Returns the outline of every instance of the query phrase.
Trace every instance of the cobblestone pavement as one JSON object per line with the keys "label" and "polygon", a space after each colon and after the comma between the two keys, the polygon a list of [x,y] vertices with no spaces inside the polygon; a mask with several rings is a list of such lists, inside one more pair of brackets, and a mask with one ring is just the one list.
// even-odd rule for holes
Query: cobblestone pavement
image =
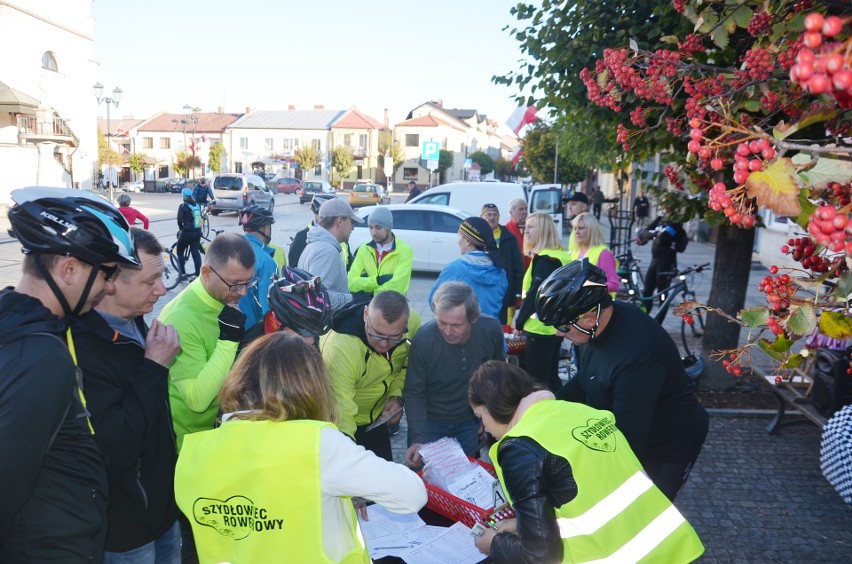
{"label": "cobblestone pavement", "polygon": [[[710,434],[690,479],[676,503],[696,529],[707,550],[701,562],[713,563],[812,562],[852,562],[852,511],[823,478],[818,464],[819,430],[810,424],[784,428],[779,435],[767,435],[765,428],[769,420],[765,417],[713,412],[710,419]],[[139,207],[154,220],[152,230],[167,244],[174,240],[174,212],[178,203],[177,195],[134,195],[134,202],[148,201]],[[278,195],[273,240],[287,247],[291,236],[309,222],[309,212],[290,196]],[[20,253],[17,244],[5,237],[5,227],[0,235],[0,285],[15,284],[20,276]],[[426,302],[436,275],[416,273],[413,277],[408,297],[425,322],[433,317]],[[712,261],[715,250],[711,245],[693,242],[679,260],[680,267]],[[755,262],[750,275],[747,305],[757,305],[761,299],[756,290],[757,281],[768,272]],[[395,460],[404,462],[406,427],[404,418],[400,431],[392,440]],[[213,217],[213,227],[238,232],[235,216]],[[700,300],[709,295],[710,273],[693,284]],[[634,248],[645,270],[650,259],[649,246]],[[673,316],[664,324],[678,341],[679,320]],[[170,292],[149,317],[154,317],[177,292]]]}

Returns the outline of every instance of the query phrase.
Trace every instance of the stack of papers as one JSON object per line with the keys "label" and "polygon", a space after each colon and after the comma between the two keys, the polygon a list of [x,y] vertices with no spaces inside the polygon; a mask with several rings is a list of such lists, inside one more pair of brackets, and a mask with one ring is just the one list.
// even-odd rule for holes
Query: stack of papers
{"label": "stack of papers", "polygon": [[402,558],[407,564],[444,564],[448,562],[456,564],[475,564],[485,558],[477,549],[470,529],[460,522],[448,528],[429,526],[416,514],[395,514],[374,503],[367,508],[369,521],[365,521],[359,516],[359,522],[371,559],[379,559],[388,556],[396,556]]}

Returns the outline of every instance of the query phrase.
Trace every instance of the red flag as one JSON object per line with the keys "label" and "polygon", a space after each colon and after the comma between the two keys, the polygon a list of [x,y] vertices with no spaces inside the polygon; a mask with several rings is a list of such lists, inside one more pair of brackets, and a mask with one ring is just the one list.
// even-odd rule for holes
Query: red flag
{"label": "red flag", "polygon": [[536,120],[537,109],[533,106],[529,106],[525,108],[521,107],[517,108],[509,118],[506,123],[516,135],[526,125]]}
{"label": "red flag", "polygon": [[512,152],[511,160],[513,164],[517,164],[519,160],[523,154],[523,150],[522,146],[518,145],[515,149],[513,153]]}

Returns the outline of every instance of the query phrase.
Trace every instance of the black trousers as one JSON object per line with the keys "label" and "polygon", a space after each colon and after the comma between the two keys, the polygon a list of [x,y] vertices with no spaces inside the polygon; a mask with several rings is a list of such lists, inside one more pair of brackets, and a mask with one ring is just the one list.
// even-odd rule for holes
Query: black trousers
{"label": "black trousers", "polygon": [[666,289],[670,286],[671,278],[670,274],[659,274],[662,273],[668,273],[674,270],[677,266],[676,261],[672,261],[663,259],[652,259],[645,277],[645,284],[642,295],[643,304],[649,313],[653,307],[653,300],[649,298],[657,291]]}
{"label": "black trousers", "polygon": [[177,251],[178,257],[181,263],[181,268],[184,275],[189,274],[186,270],[184,258],[184,251],[188,246],[195,268],[195,276],[200,276],[201,260],[201,249],[200,245],[201,237],[201,230],[183,230],[178,240]]}
{"label": "black trousers", "polygon": [[390,440],[390,435],[388,429],[388,424],[383,424],[370,431],[366,431],[368,425],[360,426],[356,429],[355,438],[356,443],[371,451],[378,456],[387,460],[393,462],[393,458]]}
{"label": "black trousers", "polygon": [[558,364],[561,345],[563,338],[555,335],[542,335],[526,332],[527,346],[525,356],[525,370],[537,380],[545,385],[554,392],[562,386],[561,382],[558,376]]}

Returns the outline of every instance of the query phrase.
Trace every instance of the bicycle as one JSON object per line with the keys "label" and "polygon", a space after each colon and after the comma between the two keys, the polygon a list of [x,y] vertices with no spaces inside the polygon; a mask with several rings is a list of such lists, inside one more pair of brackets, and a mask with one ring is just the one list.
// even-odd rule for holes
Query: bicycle
{"label": "bicycle", "polygon": [[626,301],[632,301],[636,297],[641,296],[642,290],[644,286],[644,277],[641,270],[639,259],[634,256],[628,246],[626,252],[616,257],[618,262],[618,274],[621,282],[621,286],[617,294],[617,298]]}
{"label": "bicycle", "polygon": [[[688,280],[695,274],[699,274],[709,269],[710,263],[700,265],[695,265],[682,271],[664,272],[658,275],[671,275],[673,280],[669,287],[644,299],[640,296],[633,298],[632,302],[639,307],[643,306],[644,302],[651,301],[662,300],[658,310],[652,317],[662,326],[670,309],[676,298],[680,296],[683,302],[697,302],[695,292],[689,288]],[[693,309],[689,317],[693,323],[687,322],[686,317],[681,318],[681,339],[686,358],[694,355],[694,351],[698,350],[698,345],[704,333],[704,316],[706,308],[698,307]]]}
{"label": "bicycle", "polygon": [[[185,273],[181,267],[181,264],[185,264],[190,258],[190,253],[188,245],[184,250],[183,255],[183,262],[177,254],[177,248],[180,237],[180,233],[178,232],[176,241],[167,249],[163,253],[165,265],[165,269],[163,273],[163,282],[167,290],[175,288],[184,278]],[[206,253],[206,247],[202,241],[211,242],[211,239],[202,233],[201,251],[202,255]],[[214,229],[214,238],[225,231],[223,230],[218,230]]]}

